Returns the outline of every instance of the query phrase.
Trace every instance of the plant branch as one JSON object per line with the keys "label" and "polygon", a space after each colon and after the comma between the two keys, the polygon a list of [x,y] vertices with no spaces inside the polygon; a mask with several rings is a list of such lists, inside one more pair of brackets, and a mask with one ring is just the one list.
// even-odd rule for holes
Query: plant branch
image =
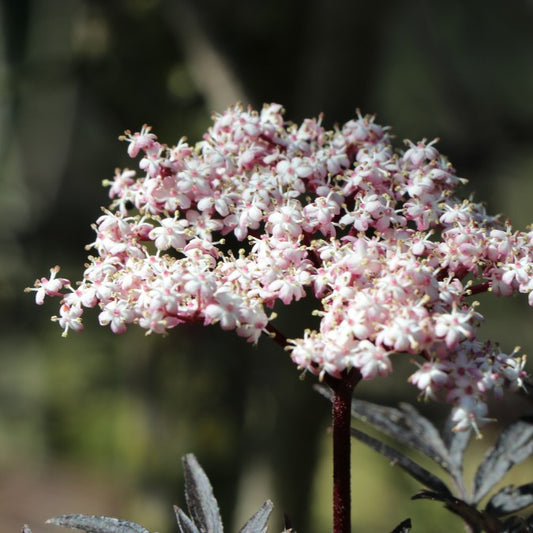
{"label": "plant branch", "polygon": [[274,326],[270,323],[268,323],[265,328],[266,331],[271,338],[279,345],[285,350],[289,344],[286,336],[282,333]]}

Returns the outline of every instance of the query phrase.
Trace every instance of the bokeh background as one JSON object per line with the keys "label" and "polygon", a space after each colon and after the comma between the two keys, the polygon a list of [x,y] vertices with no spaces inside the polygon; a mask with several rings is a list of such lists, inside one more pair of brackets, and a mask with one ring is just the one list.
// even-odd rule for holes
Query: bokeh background
{"label": "bokeh background", "polygon": [[[3,0],[0,4],[0,482],[0,530],[17,532],[25,522],[37,533],[58,531],[43,524],[46,518],[63,513],[107,514],[140,522],[151,531],[176,532],[171,504],[183,504],[180,456],[193,451],[212,479],[229,532],[236,529],[268,497],[277,505],[270,531],[281,531],[285,512],[299,532],[314,533],[330,530],[329,405],[312,390],[313,379],[301,380],[286,354],[266,338],[256,349],[219,328],[181,327],[166,338],[147,337],[133,329],[119,338],[96,326],[96,315],[87,318],[85,332],[64,338],[48,318],[57,311],[52,304],[38,309],[23,289],[58,263],[66,277],[78,280],[86,255],[84,245],[94,240],[90,226],[108,200],[100,181],[113,175],[115,167],[133,166],[117,137],[126,129],[136,130],[148,122],[162,141],[173,145],[184,134],[194,142],[209,125],[211,113],[239,101],[260,107],[263,102],[281,102],[293,122],[323,112],[328,126],[351,119],[357,109],[378,115],[378,123],[392,125],[398,140],[441,137],[439,147],[470,182],[468,189],[522,228],[533,219],[533,8],[531,0],[423,1],[285,0]],[[419,487],[374,453],[354,445],[354,512],[360,531],[387,531],[410,515],[418,532],[462,531],[459,523],[443,514],[435,503],[409,501]],[[533,345],[533,313],[523,297],[486,306],[487,331],[509,350],[519,343],[527,353]],[[403,385],[409,369],[399,360],[394,377],[361,385],[358,395],[383,403],[416,402],[416,391]],[[278,326],[290,335],[306,327],[306,305],[280,316]],[[501,421],[511,421],[530,406],[509,398],[494,408]],[[470,453],[477,461],[498,427],[494,425]],[[532,481],[531,461],[521,468],[516,482]],[[439,407],[418,405],[438,421],[447,412]]]}

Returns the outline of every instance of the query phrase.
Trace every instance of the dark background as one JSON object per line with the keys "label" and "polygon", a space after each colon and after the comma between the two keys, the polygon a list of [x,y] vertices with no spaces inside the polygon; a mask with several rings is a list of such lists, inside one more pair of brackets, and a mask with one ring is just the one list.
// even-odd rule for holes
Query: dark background
{"label": "dark background", "polygon": [[[115,515],[140,522],[151,531],[174,532],[171,504],[183,504],[180,456],[193,451],[212,478],[229,531],[234,530],[269,496],[277,507],[270,531],[281,531],[284,512],[299,531],[313,533],[330,529],[329,504],[328,405],[312,391],[313,379],[299,380],[296,368],[274,343],[265,338],[256,349],[217,328],[181,327],[164,339],[147,337],[133,329],[119,338],[98,327],[95,314],[87,316],[85,332],[63,339],[48,318],[57,311],[53,303],[39,309],[22,289],[60,263],[64,276],[78,280],[86,255],[84,245],[94,240],[90,226],[108,200],[100,181],[112,177],[115,167],[134,166],[117,137],[126,129],[136,130],[148,122],[164,143],[175,144],[183,134],[195,143],[210,124],[210,115],[239,100],[258,108],[265,102],[281,102],[293,122],[324,112],[327,126],[351,119],[359,107],[363,113],[378,113],[378,123],[392,125],[398,140],[441,137],[439,148],[470,183],[467,189],[522,228],[533,219],[533,2],[524,0],[377,1],[307,0],[288,1],[70,0],[3,0],[0,4],[0,292],[0,529],[17,531],[27,521],[35,533],[56,531],[42,522],[55,514],[76,512]],[[375,455],[355,447],[354,511],[362,531],[387,531],[409,515],[415,520],[415,531],[450,531],[458,523],[441,521],[435,504],[408,501],[418,487]],[[488,333],[500,340],[504,349],[532,347],[532,313],[523,297],[510,301],[498,300],[486,309]],[[402,386],[409,371],[401,361],[393,378],[363,384],[360,395],[385,403],[416,400],[416,391]],[[305,306],[280,316],[278,327],[296,335],[306,326]],[[510,400],[495,409],[503,421],[517,416],[522,408]],[[447,411],[420,405],[438,418]]]}

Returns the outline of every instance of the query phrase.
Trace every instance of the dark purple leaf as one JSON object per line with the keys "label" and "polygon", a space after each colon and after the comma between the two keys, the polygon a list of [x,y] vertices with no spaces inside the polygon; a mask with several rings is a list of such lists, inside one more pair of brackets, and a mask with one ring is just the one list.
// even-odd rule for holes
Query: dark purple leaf
{"label": "dark purple leaf", "polygon": [[527,519],[519,516],[513,516],[506,519],[504,523],[501,532],[504,533],[533,533],[533,522],[531,518]]}
{"label": "dark purple leaf", "polygon": [[206,475],[193,454],[188,454],[183,457],[184,476],[185,484],[185,494],[189,515],[196,526],[201,533],[223,533],[223,528],[217,501],[214,496],[212,487]]}
{"label": "dark purple leaf", "polygon": [[421,499],[426,499],[434,501],[438,501],[444,503],[445,507],[455,514],[461,517],[470,527],[471,531],[481,533],[481,532],[490,533],[501,533],[501,523],[494,517],[479,511],[473,506],[462,500],[449,495],[422,490],[411,498],[414,500]]}
{"label": "dark purple leaf", "polygon": [[450,415],[446,422],[443,437],[444,435],[444,442],[448,450],[450,463],[451,468],[456,472],[453,475],[456,480],[461,479],[462,483],[463,460],[465,451],[470,441],[472,435],[472,431],[471,429],[464,431],[453,431],[452,427],[456,424],[452,420]]}
{"label": "dark purple leaf", "polygon": [[400,403],[400,409],[405,415],[405,425],[410,431],[410,436],[411,442],[406,443],[411,445],[432,459],[448,472],[450,472],[449,452],[442,439],[439,432],[433,424],[426,418],[419,413],[418,410],[411,405],[406,403]]}
{"label": "dark purple leaf", "polygon": [[474,502],[479,502],[495,484],[499,482],[512,466],[521,462],[530,456],[533,452],[533,425],[530,420],[524,418],[507,427],[500,435],[494,447],[489,450],[482,463],[475,474],[474,485]]}
{"label": "dark purple leaf", "polygon": [[198,529],[193,522],[184,512],[180,507],[174,506],[174,510],[179,530],[180,533],[199,533]]}
{"label": "dark purple leaf", "polygon": [[411,520],[408,518],[400,523],[391,533],[408,533],[411,531],[412,523],[411,525]]}
{"label": "dark purple leaf", "polygon": [[532,504],[533,504],[533,482],[516,487],[512,485],[501,488],[495,495],[493,495],[487,504],[486,511],[496,516],[501,516],[516,512]]}
{"label": "dark purple leaf", "polygon": [[448,455],[450,463],[450,467],[449,472],[454,480],[459,497],[472,504],[472,498],[465,486],[463,474],[463,468],[464,454],[472,436],[472,430],[470,429],[463,431],[454,431],[453,428],[455,424],[450,413],[447,419],[444,427],[443,436],[443,440],[448,450]]}
{"label": "dark purple leaf", "polygon": [[240,531],[240,533],[265,533],[267,529],[267,524],[268,520],[273,508],[273,503],[268,499],[262,506],[245,524]]}
{"label": "dark purple leaf", "polygon": [[296,531],[292,526],[291,520],[290,519],[287,514],[284,514],[284,521],[283,519],[284,526],[283,533],[296,533]]}
{"label": "dark purple leaf", "polygon": [[96,516],[76,514],[70,515],[63,515],[49,519],[46,523],[68,528],[81,530],[87,533],[149,533],[147,529],[136,523],[104,516]]}
{"label": "dark purple leaf", "polygon": [[[457,471],[451,465],[448,450],[434,425],[413,407],[405,403],[400,404],[400,409],[392,407],[383,406],[357,399],[353,399],[351,409],[352,416],[357,419],[372,426],[387,435],[410,447],[414,448],[433,460],[453,476]],[[332,393],[328,388],[321,386],[315,386],[316,390],[331,401]]]}
{"label": "dark purple leaf", "polygon": [[351,428],[351,435],[386,457],[391,460],[392,464],[402,468],[414,478],[429,488],[437,492],[452,496],[445,483],[439,478],[398,451],[354,428]]}

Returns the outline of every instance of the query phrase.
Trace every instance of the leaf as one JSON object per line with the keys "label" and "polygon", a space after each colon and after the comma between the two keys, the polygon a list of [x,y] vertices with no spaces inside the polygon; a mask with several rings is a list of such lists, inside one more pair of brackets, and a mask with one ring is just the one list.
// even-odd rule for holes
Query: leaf
{"label": "leaf", "polygon": [[425,499],[443,502],[446,508],[463,519],[471,528],[474,532],[501,533],[501,523],[494,517],[479,511],[473,506],[462,500],[449,495],[422,490],[411,498],[414,500]]}
{"label": "leaf", "polygon": [[501,533],[533,533],[533,522],[530,518],[526,520],[525,518],[518,516],[512,516],[507,519],[504,523],[502,527]]}
{"label": "leaf", "polygon": [[273,503],[268,499],[255,514],[247,521],[245,525],[241,528],[240,533],[265,533],[267,529],[267,524],[268,520],[273,508]]}
{"label": "leaf", "polygon": [[185,490],[185,494],[189,515],[200,533],[223,533],[223,527],[218,505],[217,501],[214,496],[212,487],[206,475],[193,454],[187,454],[182,458],[184,468]]}
{"label": "leaf", "polygon": [[479,502],[495,484],[499,482],[512,466],[521,462],[530,456],[533,452],[533,425],[531,419],[523,418],[509,426],[501,433],[494,447],[489,450],[475,475],[474,484],[474,502]]}
{"label": "leaf", "polygon": [[448,455],[451,468],[454,472],[453,477],[462,484],[462,477],[464,453],[470,441],[472,434],[472,430],[470,429],[463,431],[453,431],[454,422],[452,422],[451,413],[446,422],[444,432],[444,442],[448,450]]}
{"label": "leaf", "polygon": [[284,526],[283,533],[296,533],[296,531],[292,526],[291,520],[290,519],[287,514],[284,514],[284,521],[283,519]]}
{"label": "leaf", "polygon": [[191,519],[187,516],[181,508],[174,506],[174,510],[176,517],[177,522],[180,533],[199,533],[198,529]]}
{"label": "leaf", "polygon": [[[400,403],[400,409],[376,404],[352,398],[351,411],[353,417],[374,427],[389,436],[410,447],[414,448],[433,460],[446,471],[454,475],[456,471],[451,464],[448,450],[435,427],[428,419],[424,417],[413,407],[405,403]],[[331,391],[323,386],[315,386],[316,390],[331,401],[332,397]]]}
{"label": "leaf", "polygon": [[532,504],[533,504],[533,482],[516,487],[512,485],[504,487],[491,497],[486,507],[486,511],[496,516],[501,516],[516,512]]}
{"label": "leaf", "polygon": [[450,472],[450,462],[448,449],[444,443],[437,428],[426,418],[420,414],[416,408],[409,404],[405,403],[400,403],[400,409],[405,415],[404,421],[406,426],[410,431],[410,439],[406,443],[414,447],[436,462],[447,471]]}
{"label": "leaf", "polygon": [[408,517],[407,519],[401,522],[391,533],[409,533],[410,531],[412,526],[411,521]]}
{"label": "leaf", "polygon": [[464,453],[471,439],[473,433],[471,429],[460,431],[453,431],[455,423],[452,419],[452,413],[450,413],[444,425],[443,440],[448,450],[448,454],[450,466],[449,472],[454,480],[455,485],[460,497],[469,503],[472,503],[472,498],[465,486],[463,472]]}
{"label": "leaf", "polygon": [[63,515],[49,519],[45,523],[56,525],[62,527],[81,530],[87,533],[149,533],[147,529],[136,523],[104,516],[97,516],[78,514]]}
{"label": "leaf", "polygon": [[415,479],[436,492],[451,496],[451,492],[442,480],[401,453],[376,439],[354,428],[351,428],[351,435],[386,457],[391,460],[392,464],[399,466]]}

